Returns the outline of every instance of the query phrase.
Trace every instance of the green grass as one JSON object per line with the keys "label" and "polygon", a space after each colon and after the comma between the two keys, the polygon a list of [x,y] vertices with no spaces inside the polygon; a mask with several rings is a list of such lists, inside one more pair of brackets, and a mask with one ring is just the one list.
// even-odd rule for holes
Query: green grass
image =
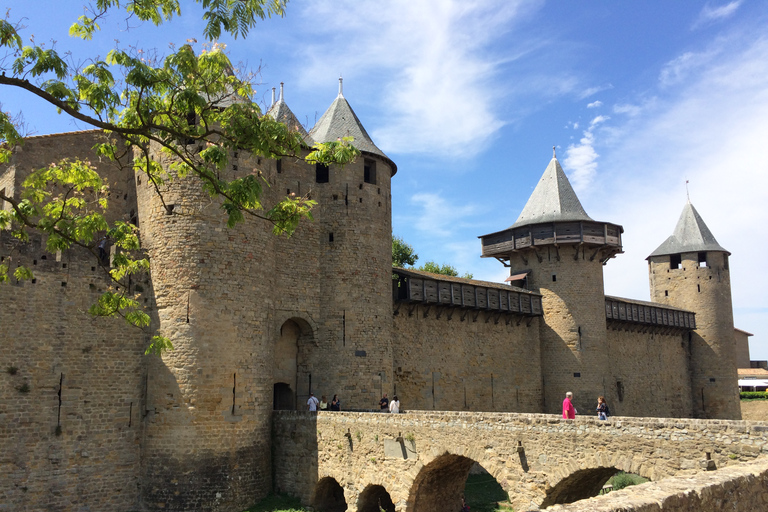
{"label": "green grass", "polygon": [[282,495],[269,495],[257,504],[250,507],[242,512],[307,512],[307,509],[303,508],[298,498]]}
{"label": "green grass", "polygon": [[609,479],[608,484],[611,484],[613,486],[613,490],[617,490],[634,485],[636,485],[650,481],[649,480],[636,474],[621,472],[621,471]]}
{"label": "green grass", "polygon": [[508,501],[508,496],[491,474],[481,474],[479,475],[469,475],[465,487],[464,494],[466,503],[470,506],[471,512],[489,512],[500,511],[511,512],[512,508]]}

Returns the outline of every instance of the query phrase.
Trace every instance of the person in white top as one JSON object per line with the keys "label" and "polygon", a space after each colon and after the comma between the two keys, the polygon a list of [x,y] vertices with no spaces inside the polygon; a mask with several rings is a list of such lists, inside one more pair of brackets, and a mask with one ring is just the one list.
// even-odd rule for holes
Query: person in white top
{"label": "person in white top", "polygon": [[314,395],[313,393],[310,393],[310,396],[307,402],[308,410],[311,412],[316,412],[319,401]]}
{"label": "person in white top", "polygon": [[396,414],[399,413],[400,402],[399,401],[397,396],[395,395],[389,404],[389,409],[390,413]]}

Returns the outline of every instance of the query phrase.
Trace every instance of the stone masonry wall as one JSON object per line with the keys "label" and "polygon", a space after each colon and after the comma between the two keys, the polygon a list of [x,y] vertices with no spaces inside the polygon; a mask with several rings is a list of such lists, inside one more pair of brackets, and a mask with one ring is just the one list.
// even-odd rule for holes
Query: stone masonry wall
{"label": "stone masonry wall", "polygon": [[[607,352],[611,364],[604,370],[605,388],[603,394],[606,398],[612,414],[622,416],[692,417],[692,406],[687,335],[609,329],[607,337],[608,341]],[[589,397],[595,404],[583,413],[594,416],[597,397]]]}
{"label": "stone masonry wall", "polygon": [[696,328],[691,337],[691,368],[692,392],[696,414],[702,417],[736,419],[740,418],[735,353],[733,317],[729,268],[726,252],[706,252],[706,265],[699,265],[697,253],[685,253],[681,255],[680,269],[671,268],[669,255],[650,258],[649,265],[651,300],[696,312]]}
{"label": "stone masonry wall", "polygon": [[704,472],[693,476],[675,477],[657,482],[651,482],[627,488],[601,496],[566,505],[556,505],[548,510],[563,512],[718,512],[726,510],[736,512],[754,512],[768,509],[768,462],[765,458],[757,461],[712,472]]}
{"label": "stone masonry wall", "polygon": [[586,418],[563,420],[555,415],[531,414],[410,411],[399,415],[375,413],[275,413],[272,433],[277,491],[299,496],[305,504],[313,504],[318,481],[329,476],[341,485],[350,512],[356,510],[358,497],[370,485],[382,485],[388,492],[398,511],[403,511],[421,495],[430,493],[430,474],[446,464],[464,468],[464,480],[471,464],[462,462],[471,459],[489,471],[509,495],[516,509],[524,510],[533,502],[539,504],[556,493],[576,492],[594,471],[605,475],[603,482],[596,482],[595,494],[615,469],[637,473],[656,481],[675,475],[695,475],[701,472],[700,462],[708,451],[719,470],[768,454],[768,427],[759,422],[614,417],[608,421]]}
{"label": "stone masonry wall", "polygon": [[[542,410],[540,352],[538,333],[539,318],[500,317],[497,324],[494,315],[484,312],[440,309],[434,306],[427,311],[424,306],[417,306],[410,315],[408,305],[403,305],[394,317],[393,352],[395,375],[395,390],[403,409],[538,412]],[[446,340],[450,340],[450,347],[446,346]]]}
{"label": "stone masonry wall", "polygon": [[138,509],[139,465],[145,378],[143,350],[146,342],[144,333],[126,325],[122,319],[93,318],[86,311],[109,283],[90,257],[73,250],[64,252],[58,257],[45,252],[39,237],[21,245],[6,232],[0,232],[0,258],[15,264],[26,264],[33,270],[34,281],[0,284],[0,451],[0,510],[26,511],[101,510],[127,511]]}

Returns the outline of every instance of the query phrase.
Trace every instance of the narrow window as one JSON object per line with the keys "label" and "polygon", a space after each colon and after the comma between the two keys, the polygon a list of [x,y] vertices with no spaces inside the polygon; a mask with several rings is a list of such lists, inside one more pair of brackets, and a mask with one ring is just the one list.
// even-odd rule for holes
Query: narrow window
{"label": "narrow window", "polygon": [[666,290],[664,292],[666,298],[668,295],[668,290]]}
{"label": "narrow window", "polygon": [[623,382],[621,381],[617,381],[616,384],[618,399],[621,403],[623,401],[624,397],[624,389]]}
{"label": "narrow window", "polygon": [[334,240],[334,235],[331,231],[331,233],[329,233],[329,242],[333,242]]}
{"label": "narrow window", "polygon": [[282,160],[278,159],[277,161],[276,159],[276,171],[277,173],[281,173],[282,171]]}
{"label": "narrow window", "polygon": [[705,252],[699,252],[698,255],[698,259],[699,267],[702,268],[706,268],[707,266],[707,253]]}
{"label": "narrow window", "polygon": [[728,256],[727,254],[723,254],[723,259],[724,269],[727,270],[729,269]]}
{"label": "narrow window", "polygon": [[329,183],[329,168],[326,164],[317,163],[315,167],[316,167],[316,183]]}
{"label": "narrow window", "polygon": [[557,277],[556,274],[552,274],[552,282],[556,282],[557,281]]}
{"label": "narrow window", "polygon": [[680,268],[682,259],[680,254],[672,254],[674,255],[670,255],[670,269],[678,269]]}
{"label": "narrow window", "polygon": [[580,378],[580,372],[574,372],[573,377],[576,378]]}
{"label": "narrow window", "polygon": [[700,285],[697,285],[697,289],[700,294],[701,290]]}
{"label": "narrow window", "polygon": [[376,162],[371,159],[364,159],[364,183],[376,184]]}

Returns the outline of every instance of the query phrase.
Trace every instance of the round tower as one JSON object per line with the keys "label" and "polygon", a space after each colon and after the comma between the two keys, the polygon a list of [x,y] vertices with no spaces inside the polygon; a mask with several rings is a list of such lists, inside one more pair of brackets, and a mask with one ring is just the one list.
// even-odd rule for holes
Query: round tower
{"label": "round tower", "polygon": [[602,266],[621,250],[622,226],[592,220],[585,212],[558,161],[554,155],[516,222],[508,229],[482,237],[482,257],[495,257],[510,268],[510,283],[542,294],[543,320],[540,324],[541,360],[544,395],[544,413],[559,413],[566,391],[573,391],[575,407],[583,413],[592,410],[595,397],[605,395],[610,400],[614,394],[601,369],[608,368],[605,305]]}
{"label": "round tower", "polygon": [[689,310],[695,313],[696,328],[688,337],[694,411],[699,417],[708,418],[741,419],[740,411],[734,341],[734,330],[728,257],[730,253],[720,246],[692,204],[688,202],[685,206],[673,234],[648,257],[651,297],[652,301]]}

